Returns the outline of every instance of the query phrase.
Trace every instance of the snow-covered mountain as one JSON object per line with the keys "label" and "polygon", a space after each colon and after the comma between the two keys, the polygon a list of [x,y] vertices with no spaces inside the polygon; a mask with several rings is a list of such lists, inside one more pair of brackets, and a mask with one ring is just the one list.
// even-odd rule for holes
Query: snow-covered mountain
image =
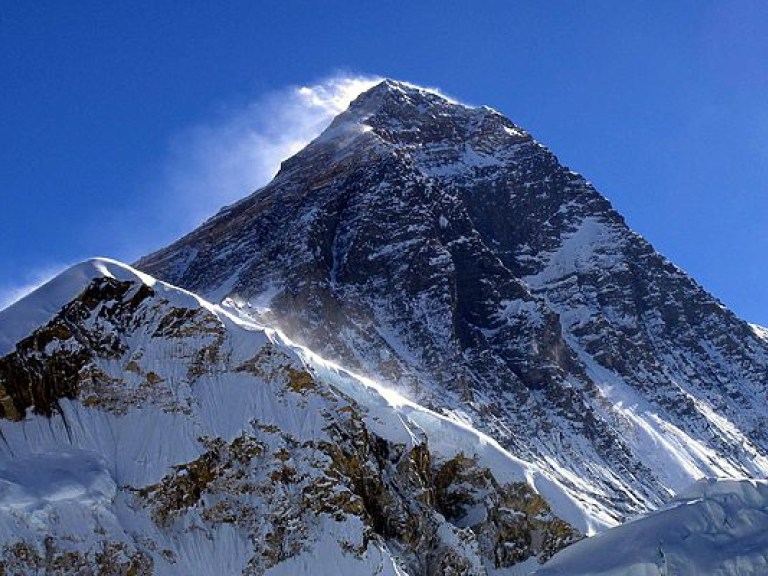
{"label": "snow-covered mountain", "polygon": [[[517,125],[490,108],[471,108],[422,88],[387,80],[360,95],[315,141],[286,161],[272,183],[222,211],[183,239],[131,266],[100,258],[75,266],[0,314],[0,574],[47,574],[486,575],[739,574],[764,574],[768,552],[768,490],[763,479],[768,471],[768,330],[740,320],[630,229],[606,199]],[[751,480],[699,480],[706,476]]]}
{"label": "snow-covered mountain", "polygon": [[595,516],[606,515],[617,520],[657,507],[701,476],[763,477],[768,471],[768,342],[633,232],[605,198],[522,129],[493,109],[468,107],[421,88],[387,80],[360,95],[314,142],[285,162],[271,184],[222,211],[188,236],[137,263],[137,267],[259,322],[277,326],[293,340],[432,409],[484,431],[511,452],[552,475]]}
{"label": "snow-covered mountain", "polygon": [[606,525],[571,497],[554,478],[510,454],[483,433],[413,403],[367,379],[354,375],[285,339],[280,333],[237,317],[195,295],[156,280],[118,262],[100,259],[77,265],[0,314],[0,331],[4,336],[0,357],[0,574],[216,574],[318,575],[513,574],[535,567],[565,545]]}

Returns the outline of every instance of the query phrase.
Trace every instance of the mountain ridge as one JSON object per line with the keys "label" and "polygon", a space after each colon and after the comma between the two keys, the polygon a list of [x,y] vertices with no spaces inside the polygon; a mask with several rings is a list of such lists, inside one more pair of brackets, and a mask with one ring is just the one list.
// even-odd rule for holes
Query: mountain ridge
{"label": "mountain ridge", "polygon": [[[328,573],[441,574],[451,570],[480,575],[489,567],[506,568],[529,561],[537,565],[582,533],[568,521],[587,533],[606,525],[578,505],[555,480],[507,452],[487,436],[408,401],[368,380],[362,379],[291,343],[277,332],[239,318],[189,292],[167,285],[114,260],[96,259],[77,265],[0,315],[0,326],[27,313],[38,319],[42,301],[58,310],[0,359],[0,539],[0,565],[15,574],[96,569],[105,574]],[[317,557],[327,563],[318,573]]]}

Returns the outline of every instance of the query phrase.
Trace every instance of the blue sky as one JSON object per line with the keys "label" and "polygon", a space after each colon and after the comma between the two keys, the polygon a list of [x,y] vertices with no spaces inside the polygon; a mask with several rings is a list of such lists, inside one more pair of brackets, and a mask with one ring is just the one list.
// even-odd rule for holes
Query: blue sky
{"label": "blue sky", "polygon": [[768,246],[768,3],[763,1],[577,2],[456,1],[452,2],[166,2],[3,2],[0,12],[0,305],[65,265],[99,254],[129,261],[178,237],[212,212],[261,184],[279,159],[317,131],[353,87],[350,78],[384,76],[436,87],[464,102],[491,105],[533,133],[567,165],[588,177],[626,217],[629,224],[741,316],[768,326],[768,267],[763,264]]}

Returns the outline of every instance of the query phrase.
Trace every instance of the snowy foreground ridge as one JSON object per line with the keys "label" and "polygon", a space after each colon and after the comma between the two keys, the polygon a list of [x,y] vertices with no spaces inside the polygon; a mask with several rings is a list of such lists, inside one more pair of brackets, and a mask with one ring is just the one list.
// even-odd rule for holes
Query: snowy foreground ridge
{"label": "snowy foreground ridge", "polygon": [[[768,570],[768,482],[704,479],[660,510],[572,545],[541,566],[551,553],[530,545],[530,539],[546,537],[558,517],[567,540],[608,527],[604,520],[590,516],[558,483],[532,465],[513,457],[486,435],[415,404],[369,380],[354,375],[293,344],[278,333],[239,318],[195,296],[111,260],[95,259],[71,268],[0,315],[3,337],[24,341],[48,339],[43,326],[58,326],[57,319],[78,320],[84,332],[46,343],[44,355],[54,358],[57,348],[74,350],[87,333],[119,338],[125,346],[118,357],[98,358],[86,371],[98,375],[105,390],[82,388],[75,398],[61,398],[51,416],[35,415],[31,406],[25,417],[8,419],[8,396],[3,401],[5,419],[0,420],[0,538],[3,564],[13,574],[58,573],[97,566],[105,573],[198,574],[366,574],[436,573],[458,567],[466,574],[608,575],[765,574]],[[336,417],[324,411],[358,413],[363,430],[400,451],[401,457],[425,445],[434,467],[446,462],[473,461],[455,489],[467,507],[451,519],[432,511],[436,541],[428,544],[439,561],[418,561],[418,545],[407,555],[394,540],[372,532],[366,512],[336,501],[318,511],[297,510],[291,495],[277,490],[286,475],[297,476],[285,486],[336,484],[332,490],[348,490],[343,481],[323,471],[324,458],[310,457],[296,446],[335,438],[326,425]],[[546,500],[537,508],[538,524],[514,521],[530,511],[492,507],[494,486],[526,486]],[[213,360],[221,366],[251,365],[251,372],[217,369],[190,379],[198,353],[210,345],[213,332],[227,361]],[[269,537],[282,519],[298,534],[297,542],[284,533],[274,557],[254,562],[265,552],[255,534]],[[94,302],[89,290],[105,280],[124,286],[123,295]],[[506,562],[471,532],[492,537],[521,552]],[[313,381],[275,378],[277,355],[297,371],[304,369]],[[148,346],[147,337],[170,319],[184,318],[177,333],[164,331],[158,343]],[[143,288],[153,293],[120,322],[121,302],[136,302]],[[484,533],[489,517],[506,509],[512,520]],[[256,370],[252,359],[271,349],[269,361]],[[473,470],[488,470],[494,482],[484,484]],[[259,486],[269,493],[247,495],[246,485]],[[79,306],[87,299],[92,308],[86,317]],[[200,472],[203,463],[213,459],[216,465]],[[408,498],[422,497],[423,483]],[[117,335],[132,324],[136,331]],[[375,473],[397,475],[392,469]]]}
{"label": "snowy foreground ridge", "polygon": [[[373,382],[354,375],[287,341],[277,332],[239,319],[190,293],[157,281],[113,260],[97,259],[75,266],[0,314],[0,326],[6,338],[21,340],[15,351],[4,357],[0,458],[0,536],[3,563],[14,573],[31,573],[49,561],[69,568],[98,563],[107,574],[130,568],[156,574],[362,574],[437,573],[461,566],[466,574],[481,574],[498,564],[503,574],[523,562],[536,566],[567,542],[606,526],[606,520],[593,516],[539,469],[514,457],[484,434],[408,401]],[[74,388],[51,400],[54,391],[38,391],[32,374],[28,385],[41,403],[29,403],[12,389],[30,365],[37,375],[56,363],[59,378],[68,379],[67,363],[77,361]]]}

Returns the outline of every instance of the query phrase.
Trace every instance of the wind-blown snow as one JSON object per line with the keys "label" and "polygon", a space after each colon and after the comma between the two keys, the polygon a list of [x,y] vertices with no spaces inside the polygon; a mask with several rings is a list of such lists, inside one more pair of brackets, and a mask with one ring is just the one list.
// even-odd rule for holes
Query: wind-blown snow
{"label": "wind-blown snow", "polygon": [[[314,368],[319,377],[325,381],[333,382],[336,387],[369,409],[367,420],[369,427],[381,436],[394,442],[415,445],[414,429],[424,434],[432,452],[448,459],[459,453],[476,458],[479,465],[490,470],[500,483],[526,482],[546,499],[557,516],[565,520],[585,534],[593,534],[616,524],[610,516],[602,512],[599,506],[585,507],[585,503],[576,501],[560,484],[535,466],[512,455],[493,439],[462,422],[439,414],[406,399],[393,390],[388,389],[369,379],[349,372],[303,348],[293,345]],[[403,426],[392,426],[391,415],[394,411]]]}

